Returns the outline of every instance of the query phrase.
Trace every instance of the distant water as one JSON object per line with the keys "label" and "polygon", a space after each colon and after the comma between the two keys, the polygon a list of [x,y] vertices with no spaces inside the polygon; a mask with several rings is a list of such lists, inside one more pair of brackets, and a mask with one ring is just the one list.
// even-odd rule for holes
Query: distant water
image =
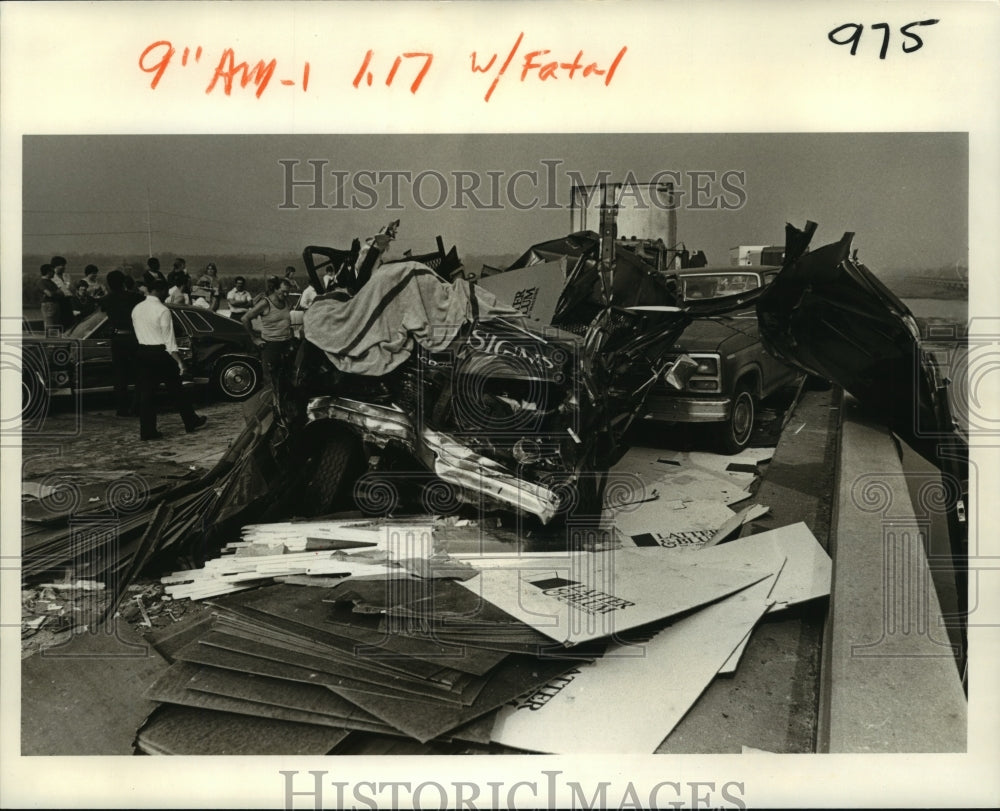
{"label": "distant water", "polygon": [[915,298],[904,298],[903,301],[917,318],[932,318],[941,319],[958,323],[965,323],[968,319],[968,308],[967,301],[962,299]]}

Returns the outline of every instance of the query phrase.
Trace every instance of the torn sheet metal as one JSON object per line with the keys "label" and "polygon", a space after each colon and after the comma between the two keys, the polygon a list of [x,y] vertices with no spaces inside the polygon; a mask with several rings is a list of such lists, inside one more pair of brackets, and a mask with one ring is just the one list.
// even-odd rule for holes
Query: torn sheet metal
{"label": "torn sheet metal", "polygon": [[919,329],[911,311],[867,267],[850,255],[854,233],[845,233],[840,241],[804,253],[817,225],[809,221],[803,231],[787,224],[786,230],[786,257],[785,266],[756,302],[761,339],[766,349],[778,358],[806,372],[833,381],[855,396],[869,413],[897,433],[918,452],[941,467],[938,445],[944,438],[957,449],[966,444],[956,431],[948,402],[946,383],[941,379],[933,356],[921,346]]}

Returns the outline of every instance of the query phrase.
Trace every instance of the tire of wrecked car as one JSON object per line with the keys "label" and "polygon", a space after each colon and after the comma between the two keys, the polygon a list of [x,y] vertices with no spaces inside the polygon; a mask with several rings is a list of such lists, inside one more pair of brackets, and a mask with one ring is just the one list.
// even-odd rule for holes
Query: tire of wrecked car
{"label": "tire of wrecked car", "polygon": [[232,401],[241,401],[250,397],[258,388],[261,377],[259,368],[251,361],[243,358],[231,357],[224,357],[216,365],[214,372],[214,379],[216,387],[223,396]]}
{"label": "tire of wrecked car", "polygon": [[348,430],[332,424],[320,435],[312,434],[310,440],[313,451],[307,463],[309,485],[304,494],[304,502],[301,511],[306,517],[315,517],[353,506],[347,503],[352,494],[349,490],[350,485],[364,469],[364,453],[360,439]]}
{"label": "tire of wrecked car", "polygon": [[715,427],[715,443],[719,452],[728,455],[736,454],[748,446],[752,435],[756,416],[756,399],[748,382],[741,382],[738,386],[734,395],[732,406],[728,420]]}

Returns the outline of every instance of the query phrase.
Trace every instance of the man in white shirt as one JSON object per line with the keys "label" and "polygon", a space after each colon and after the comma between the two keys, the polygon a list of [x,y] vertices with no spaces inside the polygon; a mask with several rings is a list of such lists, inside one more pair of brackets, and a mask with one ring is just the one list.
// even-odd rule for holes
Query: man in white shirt
{"label": "man in white shirt", "polygon": [[312,284],[308,284],[305,289],[301,294],[296,308],[303,311],[309,308],[317,296],[317,293]]}
{"label": "man in white shirt", "polygon": [[245,289],[245,277],[241,276],[237,276],[234,281],[234,287],[228,292],[227,296],[230,312],[230,318],[238,321],[249,310],[253,303],[253,298],[249,291]]}
{"label": "man in white shirt", "polygon": [[185,368],[176,341],[171,312],[163,303],[168,288],[165,281],[155,280],[150,283],[146,298],[132,310],[132,321],[138,345],[136,360],[138,375],[137,385],[141,440],[156,440],[164,436],[157,430],[156,391],[160,383],[164,384],[189,434],[207,423],[207,418],[196,413],[184,393],[181,381]]}

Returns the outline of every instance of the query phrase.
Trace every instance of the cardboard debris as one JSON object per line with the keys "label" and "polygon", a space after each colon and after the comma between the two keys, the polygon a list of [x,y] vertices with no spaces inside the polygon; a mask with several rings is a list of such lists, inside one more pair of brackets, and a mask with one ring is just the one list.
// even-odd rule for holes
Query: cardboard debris
{"label": "cardboard debris", "polygon": [[[735,652],[773,600],[784,606],[821,592],[823,561],[797,527],[728,543],[716,543],[767,509],[756,505],[736,513],[728,506],[748,498],[761,454],[729,458],[657,451],[639,456],[645,494],[616,505],[599,526],[526,531],[522,526],[416,517],[401,519],[341,519],[247,523],[217,557],[162,578],[164,593],[127,592],[122,585],[109,600],[150,624],[183,597],[208,600],[208,608],[151,634],[155,646],[173,665],[145,683],[147,698],[162,702],[136,736],[138,749],[153,754],[411,751],[448,751],[452,741],[546,752],[598,751],[653,752],[717,673],[736,663]],[[189,483],[131,519],[125,518],[127,553],[101,561],[94,570],[120,572],[126,583],[157,553],[187,549],[193,527],[207,516],[235,516],[225,499],[238,489],[245,503],[253,467],[236,452],[211,476]],[[51,588],[32,597],[39,606],[55,604],[78,589]],[[647,697],[654,688],[663,699],[651,707]]]}
{"label": "cardboard debris", "polygon": [[662,536],[695,537],[697,533],[708,533],[708,537],[733,517],[734,512],[719,500],[687,500],[677,499],[672,501],[646,502],[634,506],[630,509],[617,511],[615,517],[618,528],[629,537],[649,533],[656,533]]}
{"label": "cardboard debris", "polygon": [[[832,562],[806,525],[801,522],[792,525],[753,535],[731,542],[725,546],[751,546],[766,540],[774,544],[785,557],[785,562],[769,596],[772,604],[768,612],[775,612],[797,604],[829,595],[832,581]],[[720,674],[730,674],[736,671],[739,661],[749,642],[749,633],[720,669]]]}
{"label": "cardboard debris", "polygon": [[283,708],[328,717],[343,728],[392,734],[392,728],[322,686],[261,677],[246,678],[231,671],[208,667],[197,667],[192,670],[192,674],[185,685],[187,690],[240,700],[247,703],[248,708],[257,710],[256,714],[267,712],[269,707]]}
{"label": "cardboard debris", "polygon": [[606,553],[578,553],[571,555],[569,568],[524,572],[514,569],[488,570],[461,585],[554,640],[569,645],[597,639],[688,611],[740,590],[775,573],[781,564],[773,555],[750,560],[728,555],[718,556],[721,565],[705,565],[705,559],[672,555],[660,549],[637,548]]}
{"label": "cardboard debris", "polygon": [[565,285],[567,270],[567,257],[562,257],[553,261],[533,264],[527,267],[482,277],[477,284],[483,288],[493,293],[499,302],[511,306],[537,325],[548,326],[551,322]]}
{"label": "cardboard debris", "polygon": [[611,754],[651,754],[694,703],[738,643],[765,614],[771,577],[675,622],[648,641],[634,646],[615,645],[604,657],[569,674],[540,691],[504,708],[497,718],[491,737],[496,742],[530,751],[560,754],[606,753]]}
{"label": "cardboard debris", "polygon": [[726,540],[744,525],[768,513],[770,508],[764,505],[754,505],[744,508],[725,523],[719,527],[705,545],[712,546]]}
{"label": "cardboard debris", "polygon": [[[635,497],[607,512],[620,530],[638,546],[698,546],[727,536],[749,518],[739,518],[730,507],[753,497],[751,489],[758,473],[758,466],[773,456],[772,448],[750,448],[732,456],[701,452],[679,452],[633,446],[612,470],[636,476],[642,487]],[[653,492],[659,495],[655,500],[647,497]]]}

